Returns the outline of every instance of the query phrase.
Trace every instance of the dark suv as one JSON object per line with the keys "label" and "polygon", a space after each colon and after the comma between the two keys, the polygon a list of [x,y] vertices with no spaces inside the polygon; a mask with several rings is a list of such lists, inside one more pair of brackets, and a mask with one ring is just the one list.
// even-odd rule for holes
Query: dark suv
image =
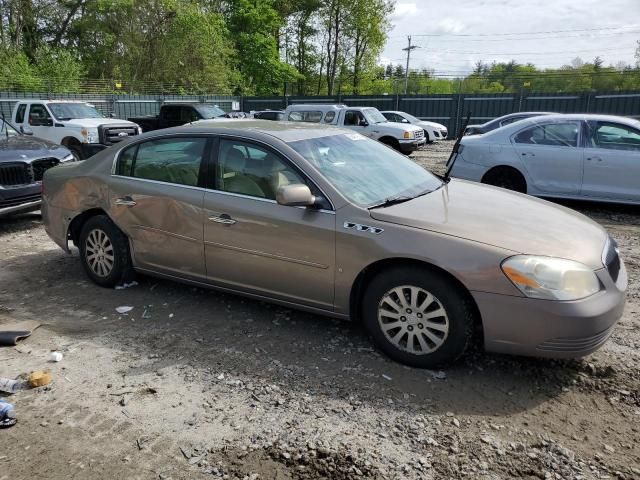
{"label": "dark suv", "polygon": [[0,118],[0,217],[15,213],[32,211],[40,209],[41,199],[41,183],[45,171],[50,168],[62,163],[75,161],[72,152],[65,147],[30,135],[22,134],[8,122]]}

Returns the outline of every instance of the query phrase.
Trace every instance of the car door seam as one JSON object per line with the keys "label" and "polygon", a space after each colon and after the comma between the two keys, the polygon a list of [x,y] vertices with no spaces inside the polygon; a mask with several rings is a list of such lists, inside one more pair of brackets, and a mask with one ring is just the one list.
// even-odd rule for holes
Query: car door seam
{"label": "car door seam", "polygon": [[248,249],[216,242],[206,241],[205,239],[205,245],[207,245],[250,254],[283,261],[300,264],[322,269],[327,269],[329,265],[325,265],[313,262],[268,253],[257,250]]}

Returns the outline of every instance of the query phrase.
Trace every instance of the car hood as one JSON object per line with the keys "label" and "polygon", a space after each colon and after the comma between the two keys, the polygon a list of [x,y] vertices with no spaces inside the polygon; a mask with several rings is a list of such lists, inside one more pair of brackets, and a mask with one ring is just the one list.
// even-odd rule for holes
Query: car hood
{"label": "car hood", "polygon": [[433,128],[439,130],[445,130],[448,128],[443,125],[435,122],[424,121],[421,121],[421,122],[414,124],[421,127],[428,127]]}
{"label": "car hood", "polygon": [[494,187],[454,179],[436,191],[409,201],[384,208],[371,209],[371,216],[377,220],[446,234],[506,249],[515,253],[557,257],[579,261],[594,269],[603,268],[602,254],[607,238],[607,233],[603,228],[583,215],[564,207],[542,200]]}
{"label": "car hood", "polygon": [[60,159],[72,153],[67,148],[49,141],[37,137],[27,136],[16,136],[7,138],[0,138],[0,162],[20,161],[31,160],[47,157],[52,157]]}
{"label": "car hood", "polygon": [[61,121],[66,126],[70,126],[80,128],[96,128],[101,125],[135,125],[135,124],[126,120],[115,119],[111,118],[85,118],[83,119],[74,119]]}
{"label": "car hood", "polygon": [[382,123],[372,124],[372,126],[376,126],[385,128],[387,130],[400,132],[413,131],[415,132],[423,130],[421,128],[415,125],[407,124],[403,124],[392,122],[380,122]]}

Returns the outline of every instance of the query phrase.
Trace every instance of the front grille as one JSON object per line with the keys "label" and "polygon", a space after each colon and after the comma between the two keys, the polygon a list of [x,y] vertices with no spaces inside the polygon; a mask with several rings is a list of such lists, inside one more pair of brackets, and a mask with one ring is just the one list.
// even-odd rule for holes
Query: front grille
{"label": "front grille", "polygon": [[16,162],[17,163],[0,164],[0,185],[5,186],[10,186],[23,185],[31,183],[31,176],[28,167],[26,163]]}
{"label": "front grille", "polygon": [[45,158],[32,162],[33,180],[38,181],[42,181],[43,177],[45,171],[59,164],[59,160],[54,158]]}
{"label": "front grille", "polygon": [[101,126],[99,131],[101,143],[107,145],[111,145],[119,142],[128,138],[132,136],[136,136],[139,132],[135,126],[124,125],[126,126]]}
{"label": "front grille", "polygon": [[614,327],[613,326],[592,336],[586,337],[565,337],[557,338],[543,342],[537,346],[538,350],[553,352],[572,352],[576,353],[593,350],[601,346],[608,338],[612,332]]}
{"label": "front grille", "polygon": [[0,208],[4,208],[21,205],[22,204],[31,202],[36,201],[41,199],[41,194],[37,194],[25,195],[11,198],[7,199],[0,200]]}
{"label": "front grille", "polygon": [[603,264],[607,269],[613,281],[617,282],[621,267],[621,263],[619,255],[617,248],[617,243],[611,238],[609,238],[603,256]]}

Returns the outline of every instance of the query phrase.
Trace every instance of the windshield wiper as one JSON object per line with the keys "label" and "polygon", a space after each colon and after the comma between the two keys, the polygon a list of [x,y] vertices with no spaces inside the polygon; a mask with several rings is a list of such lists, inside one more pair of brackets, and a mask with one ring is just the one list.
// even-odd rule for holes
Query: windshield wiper
{"label": "windshield wiper", "polygon": [[423,196],[432,192],[432,190],[425,190],[425,191],[416,195],[412,196],[404,196],[390,197],[386,199],[381,203],[373,205],[367,208],[369,209],[382,208],[390,206],[408,201]]}

